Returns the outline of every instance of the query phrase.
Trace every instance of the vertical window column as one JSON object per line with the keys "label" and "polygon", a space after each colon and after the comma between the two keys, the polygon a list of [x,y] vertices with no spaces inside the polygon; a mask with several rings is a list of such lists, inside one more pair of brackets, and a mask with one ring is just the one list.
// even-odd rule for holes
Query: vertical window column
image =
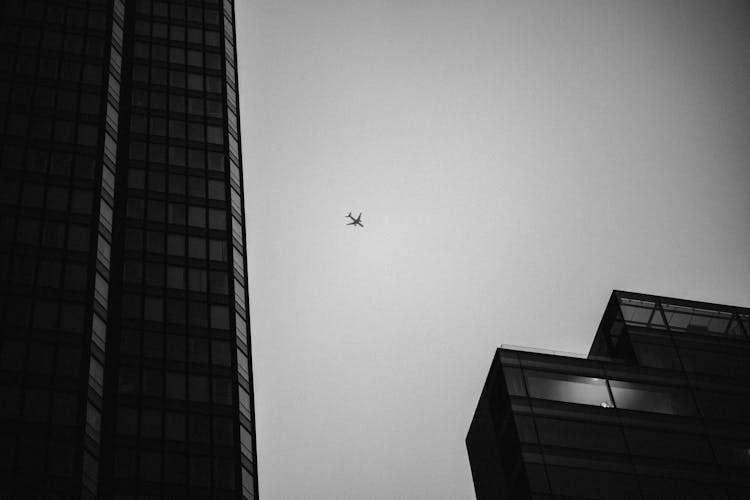
{"label": "vertical window column", "polygon": [[101,431],[101,422],[103,391],[103,375],[104,371],[110,270],[110,263],[117,147],[119,106],[124,16],[124,0],[114,0],[113,7],[109,69],[107,83],[106,121],[104,129],[99,214],[95,287],[92,321],[88,387],[88,400],[86,414],[82,483],[82,498],[93,500],[97,498]]}
{"label": "vertical window column", "polygon": [[242,183],[240,155],[237,96],[236,63],[234,37],[234,12],[232,0],[223,0],[223,21],[226,87],[226,108],[228,156],[230,179],[229,198],[231,206],[231,235],[232,249],[231,254],[233,275],[232,284],[235,308],[235,335],[237,347],[238,397],[240,417],[241,459],[241,474],[242,498],[248,500],[254,499],[256,490],[254,430],[251,399],[250,358],[249,340],[247,333],[247,317],[248,305],[246,268],[245,264],[244,219],[242,201]]}

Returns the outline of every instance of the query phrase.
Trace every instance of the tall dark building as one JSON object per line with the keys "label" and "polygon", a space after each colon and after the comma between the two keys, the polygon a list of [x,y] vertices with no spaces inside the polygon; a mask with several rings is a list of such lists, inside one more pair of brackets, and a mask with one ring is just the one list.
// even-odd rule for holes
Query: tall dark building
{"label": "tall dark building", "polygon": [[3,0],[0,11],[0,498],[67,498],[141,500],[163,498],[255,499],[257,490],[240,147],[233,0]]}
{"label": "tall dark building", "polygon": [[745,499],[750,498],[750,309],[617,291],[611,297],[587,358],[498,348],[466,439],[477,499]]}

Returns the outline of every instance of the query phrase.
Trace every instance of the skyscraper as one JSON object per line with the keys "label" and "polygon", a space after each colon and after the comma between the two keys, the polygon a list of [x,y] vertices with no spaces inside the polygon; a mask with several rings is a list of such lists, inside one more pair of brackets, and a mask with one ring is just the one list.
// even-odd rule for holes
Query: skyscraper
{"label": "skyscraper", "polygon": [[132,499],[181,498],[248,499],[257,497],[254,426],[237,89],[233,0],[7,0],[0,5],[0,315],[0,498],[75,498]]}
{"label": "skyscraper", "polygon": [[617,291],[611,296],[588,356],[577,357],[560,353],[543,353],[504,347],[497,350],[466,440],[477,499],[587,498],[596,499],[750,499],[750,493],[750,309]]}

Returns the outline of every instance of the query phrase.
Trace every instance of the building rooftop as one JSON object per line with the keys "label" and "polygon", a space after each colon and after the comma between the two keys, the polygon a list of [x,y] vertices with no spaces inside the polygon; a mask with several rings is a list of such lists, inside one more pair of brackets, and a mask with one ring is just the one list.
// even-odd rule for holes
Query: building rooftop
{"label": "building rooftop", "polygon": [[613,291],[588,355],[504,345],[497,349],[466,440],[478,500],[556,498],[628,499],[701,498],[721,499],[750,498],[750,369],[749,310],[745,308],[620,291]]}

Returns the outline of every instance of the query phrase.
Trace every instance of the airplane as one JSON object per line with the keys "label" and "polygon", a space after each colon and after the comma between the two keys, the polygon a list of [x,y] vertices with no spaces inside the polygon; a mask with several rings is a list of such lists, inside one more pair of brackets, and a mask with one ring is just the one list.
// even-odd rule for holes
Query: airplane
{"label": "airplane", "polygon": [[346,217],[348,217],[353,221],[345,225],[357,225],[361,227],[363,227],[362,223],[361,222],[361,218],[362,214],[360,213],[357,218],[355,218],[351,215],[351,211]]}

